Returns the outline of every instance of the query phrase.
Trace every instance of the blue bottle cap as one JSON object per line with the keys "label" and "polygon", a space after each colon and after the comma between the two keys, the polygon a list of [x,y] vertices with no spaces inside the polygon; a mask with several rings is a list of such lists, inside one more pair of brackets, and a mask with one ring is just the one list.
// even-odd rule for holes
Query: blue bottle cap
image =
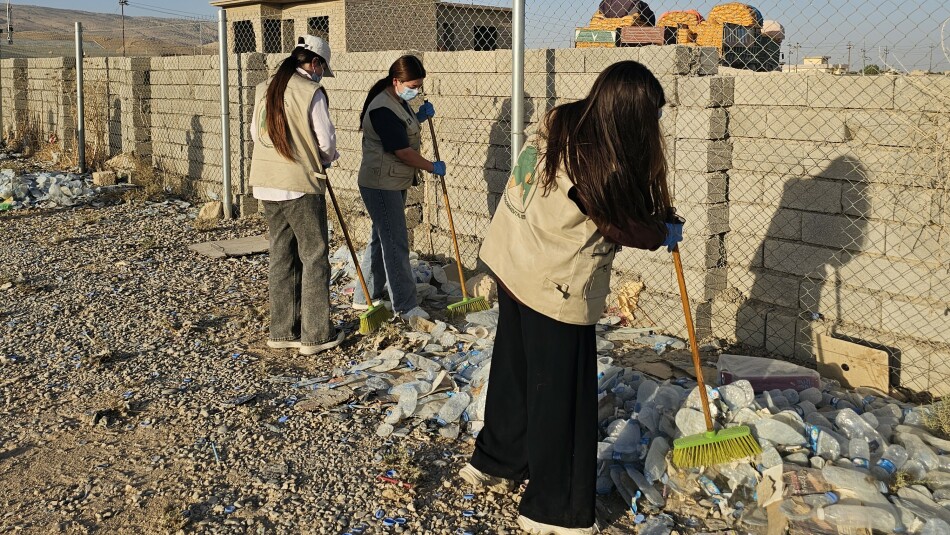
{"label": "blue bottle cap", "polygon": [[282,416],[278,419],[278,423],[282,424],[287,422],[289,420],[289,416],[284,415],[286,416]]}
{"label": "blue bottle cap", "polygon": [[235,512],[237,508],[233,505],[229,505],[224,508],[224,513],[226,514],[230,514]]}
{"label": "blue bottle cap", "polygon": [[463,495],[463,499],[468,500],[473,500],[475,496],[475,495],[470,493],[468,494]]}
{"label": "blue bottle cap", "polygon": [[396,521],[392,518],[387,517],[383,519],[383,525],[387,527],[391,527],[396,525]]}
{"label": "blue bottle cap", "polygon": [[379,509],[374,513],[374,517],[377,519],[381,519],[385,516],[385,512],[381,509]]}
{"label": "blue bottle cap", "polygon": [[394,519],[395,523],[399,525],[403,525],[407,523],[407,519],[406,519],[402,517],[398,517]]}
{"label": "blue bottle cap", "polygon": [[462,513],[464,517],[472,517],[475,515],[475,511],[473,510],[466,510],[462,512]]}
{"label": "blue bottle cap", "polygon": [[397,471],[390,469],[385,472],[386,477],[392,478],[396,478],[398,475]]}

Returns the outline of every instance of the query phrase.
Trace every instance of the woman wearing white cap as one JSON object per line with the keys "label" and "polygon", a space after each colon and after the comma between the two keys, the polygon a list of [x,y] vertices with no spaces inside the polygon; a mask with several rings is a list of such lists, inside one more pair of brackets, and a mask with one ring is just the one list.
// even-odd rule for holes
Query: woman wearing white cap
{"label": "woman wearing white cap", "polygon": [[329,289],[328,226],[325,200],[326,168],[338,158],[335,129],[328,112],[328,97],[319,80],[333,75],[329,65],[331,55],[329,46],[323,39],[313,36],[303,36],[272,77],[257,86],[252,128],[253,148],[250,177],[254,197],[262,201],[270,235],[270,253],[268,278],[271,320],[268,346],[274,348],[298,348],[301,355],[313,355],[339,345],[345,334],[333,326],[329,316]]}

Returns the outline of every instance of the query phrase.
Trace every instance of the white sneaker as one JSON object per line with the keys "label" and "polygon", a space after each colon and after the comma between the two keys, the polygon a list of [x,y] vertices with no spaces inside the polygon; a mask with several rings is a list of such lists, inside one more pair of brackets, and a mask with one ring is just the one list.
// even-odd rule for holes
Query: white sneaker
{"label": "white sneaker", "polygon": [[404,313],[400,313],[399,315],[403,320],[408,321],[413,317],[417,317],[428,320],[430,317],[428,313],[420,307],[416,305],[416,307]]}
{"label": "white sneaker", "polygon": [[345,333],[342,329],[337,329],[337,334],[335,338],[322,344],[314,345],[301,345],[298,341],[299,353],[301,355],[308,356],[315,355],[322,352],[336,347],[340,345],[345,337]]}
{"label": "white sneaker", "polygon": [[[352,302],[352,309],[360,311],[364,311],[369,310],[370,306],[366,303],[360,303]],[[390,309],[393,307],[390,302],[382,299],[378,299],[373,301],[373,306],[376,307],[383,305]]]}
{"label": "white sneaker", "polygon": [[598,533],[596,525],[586,528],[569,528],[537,522],[519,514],[517,521],[517,525],[526,533],[534,535],[590,535]]}
{"label": "white sneaker", "polygon": [[479,470],[468,462],[459,472],[459,476],[465,481],[471,485],[477,487],[483,487],[492,492],[500,494],[510,493],[514,487],[514,482],[510,480],[499,477],[489,475]]}
{"label": "white sneaker", "polygon": [[267,342],[267,346],[274,349],[280,349],[301,348],[301,342],[299,339],[293,340],[272,340],[268,339]]}

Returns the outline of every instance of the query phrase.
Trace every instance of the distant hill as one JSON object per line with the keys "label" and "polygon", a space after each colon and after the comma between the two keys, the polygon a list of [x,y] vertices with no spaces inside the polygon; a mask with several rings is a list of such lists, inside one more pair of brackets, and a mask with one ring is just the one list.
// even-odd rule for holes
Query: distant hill
{"label": "distant hill", "polygon": [[[75,53],[75,22],[82,22],[84,35],[84,51],[87,57],[121,56],[123,47],[122,32],[122,17],[118,14],[102,13],[24,5],[14,5],[13,10],[13,44],[8,46],[5,32],[0,39],[0,56],[5,59],[15,57],[73,57]],[[125,15],[126,56],[155,56],[181,54],[217,54],[217,23],[208,19],[197,20],[150,17],[134,17]],[[6,31],[6,12],[0,4],[0,28]]]}

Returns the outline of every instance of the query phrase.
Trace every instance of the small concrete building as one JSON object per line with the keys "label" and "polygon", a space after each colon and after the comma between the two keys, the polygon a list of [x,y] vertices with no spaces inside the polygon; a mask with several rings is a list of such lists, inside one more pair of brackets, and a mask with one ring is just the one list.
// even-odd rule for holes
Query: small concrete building
{"label": "small concrete building", "polygon": [[349,52],[407,49],[426,51],[487,50],[511,48],[511,8],[506,8],[445,2],[437,0],[239,0],[215,0],[210,4],[226,11],[229,27],[229,45],[233,53],[257,52],[270,53],[290,52],[295,44],[296,37],[305,34],[316,35],[328,40],[334,51]]}

